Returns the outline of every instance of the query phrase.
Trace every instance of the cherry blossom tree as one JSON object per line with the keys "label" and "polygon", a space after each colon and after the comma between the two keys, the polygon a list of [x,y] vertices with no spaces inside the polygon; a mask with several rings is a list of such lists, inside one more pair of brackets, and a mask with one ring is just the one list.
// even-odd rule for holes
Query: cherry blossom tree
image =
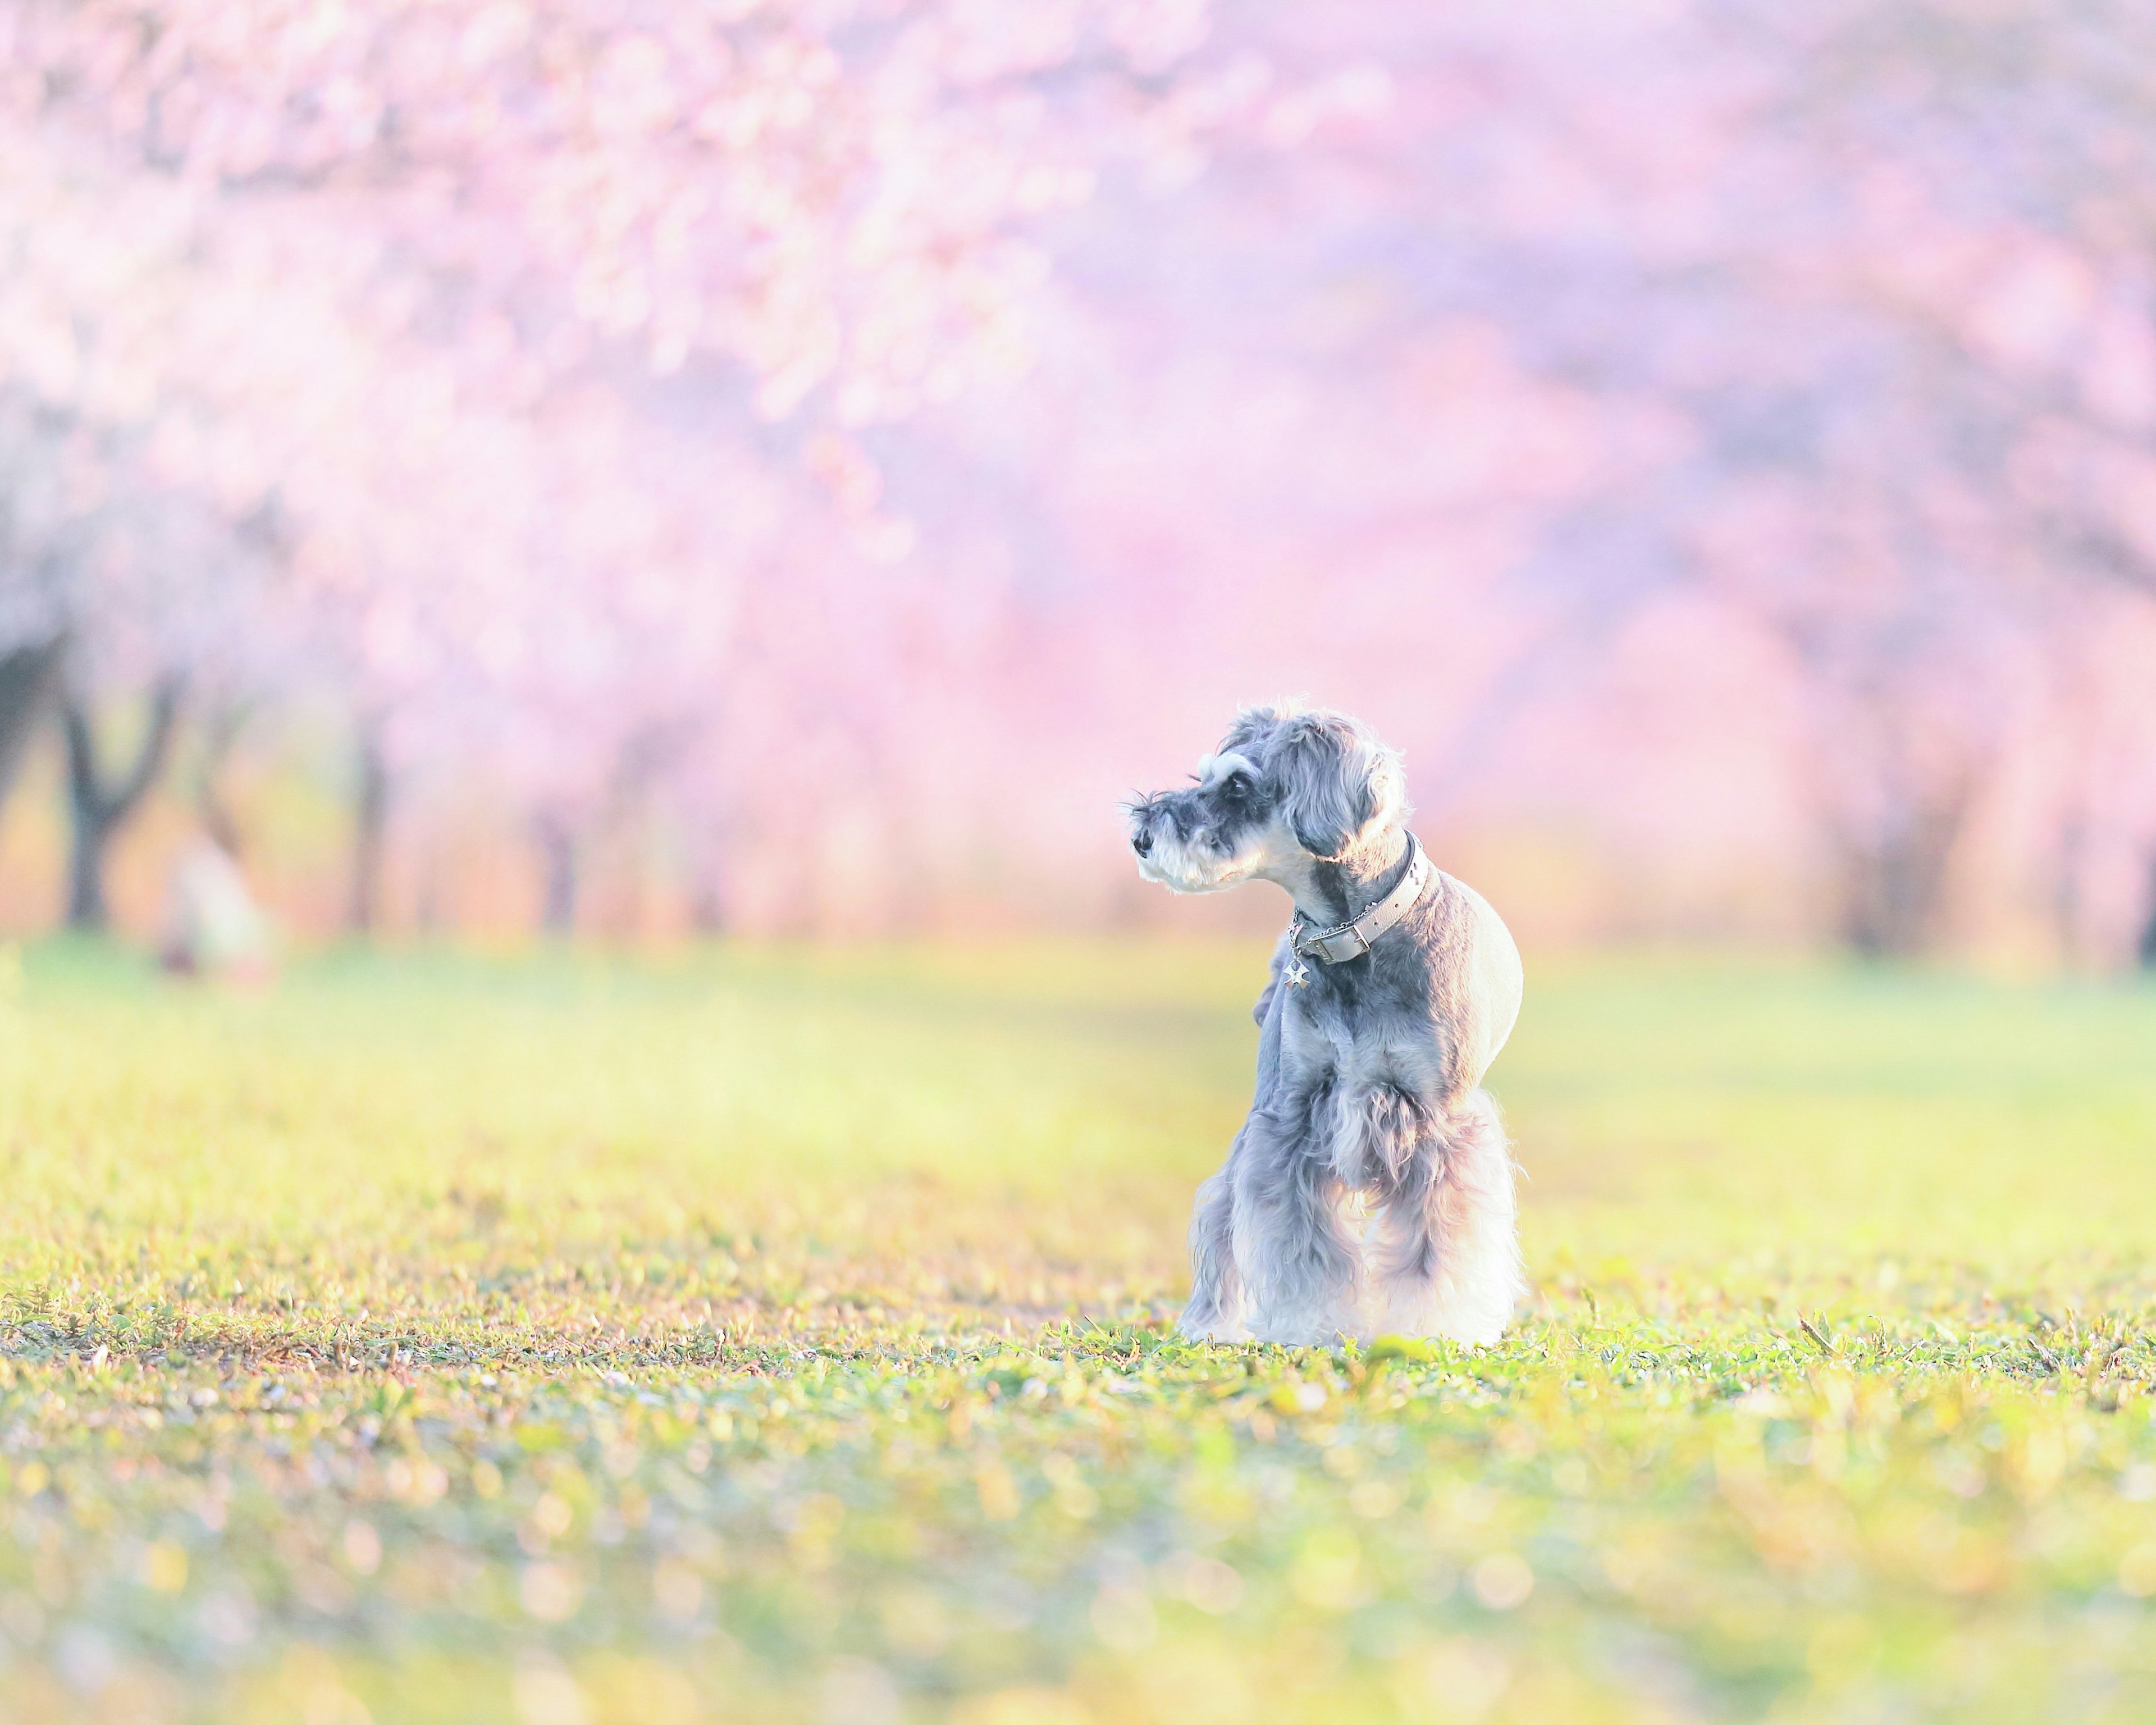
{"label": "cherry blossom tree", "polygon": [[[552,464],[529,421],[562,424],[558,403],[621,388],[626,349],[654,375],[712,366],[706,393],[743,378],[754,418],[822,422],[806,454],[872,557],[903,549],[911,529],[873,511],[880,482],[853,434],[907,415],[1012,362],[1045,258],[1024,229],[1085,197],[1104,167],[1180,159],[1235,110],[1248,71],[1186,74],[1209,23],[1203,5],[1116,3],[1014,14],[966,4],[681,7],[362,6],[331,13],[277,1],[223,8],[18,3],[5,13],[3,66],[18,111],[41,136],[185,190],[207,207],[220,248],[260,264],[195,310],[206,327],[222,307],[236,363],[192,376],[170,364],[158,381],[162,438],[217,479],[236,468],[285,531],[293,575],[343,657],[362,715],[361,855],[376,855],[393,719],[434,675],[480,675],[497,713],[574,709],[580,742],[600,699],[575,648],[440,652],[439,644],[517,636],[521,606],[498,578],[533,538],[531,475]],[[561,785],[532,792],[542,832],[566,833],[564,807],[592,801],[582,757],[640,757],[644,744],[567,750],[531,742],[524,757],[557,763]],[[444,482],[439,457],[478,421],[506,428],[499,461],[476,490]],[[610,579],[613,569],[544,559],[552,594]],[[202,408],[177,428],[163,399],[192,386]],[[670,563],[680,603],[714,576]],[[295,343],[333,356],[314,376],[291,362]],[[458,538],[458,567],[444,580],[443,536]],[[437,407],[393,400],[401,377]],[[547,661],[565,680],[536,694]],[[295,276],[301,311],[281,309]]]}
{"label": "cherry blossom tree", "polygon": [[[1841,157],[1874,158],[1872,208],[1902,232],[1901,247],[1877,246],[1878,275],[1908,333],[1961,393],[1981,398],[1984,413],[1953,421],[1934,393],[1935,447],[1957,455],[1967,480],[1991,502],[1990,526],[2005,553],[2043,572],[2067,665],[2092,665],[2071,637],[2089,608],[2072,588],[2112,585],[2143,600],[2156,600],[2156,545],[2147,500],[2156,495],[2156,260],[2148,245],[2152,21],[2134,9],[2094,0],[2055,8],[2009,6],[1974,13],[1919,0],[1878,7],[1824,6],[1797,32],[1782,19],[1775,39],[1812,69],[1807,125]],[[2073,798],[2062,816],[2061,900],[2082,897],[2072,874],[2092,861],[2087,798]],[[2147,860],[2146,931],[2156,931],[2156,808],[2133,823]],[[2107,746],[2089,729],[2089,684],[2069,676],[2063,694],[2088,749]],[[2126,675],[2148,688],[2146,660]],[[2112,707],[2112,734],[2131,713]]]}
{"label": "cherry blossom tree", "polygon": [[[2098,237],[2136,231],[2123,213],[2141,145],[2117,139],[2119,95],[2078,93],[2138,28],[2094,5],[2058,23],[2034,8],[1977,17],[1913,2],[1908,8],[1612,7],[1588,22],[1539,6],[1303,16],[1289,29],[1383,37],[1394,116],[1348,152],[1301,158],[1290,170],[1323,177],[1335,236],[1301,256],[1363,259],[1362,309],[1324,358],[1332,372],[1398,363],[1418,331],[1481,331],[1528,388],[1558,390],[1630,454],[1593,470],[1486,475],[1472,495],[1486,510],[1551,479],[1507,564],[1516,589],[1558,617],[1527,655],[1581,673],[1623,636],[1622,621],[1703,593],[1740,629],[1773,641],[1799,700],[1789,741],[1794,793],[1810,803],[1845,938],[1860,949],[1907,953],[1942,938],[1958,860],[2004,788],[2016,738],[2056,719],[2044,668],[2067,650],[2082,583],[2128,569],[2120,522],[2139,482],[2120,454],[2076,443],[2076,423],[2138,413],[2147,323],[2135,260]],[[2047,172],[1990,172],[2001,151],[2047,157]],[[1522,677],[1493,685],[1502,711],[1523,713]],[[2005,80],[2051,87],[2010,96]]]}
{"label": "cherry blossom tree", "polygon": [[[1662,853],[1743,843],[1755,809],[1778,798],[1829,927],[1859,950],[1902,955],[1950,941],[1959,905],[2039,875],[2065,945],[2121,953],[2152,849],[2140,648],[2155,390],[2136,85],[2104,72],[2145,28],[2117,8],[1717,3],[1239,6],[1115,0],[1002,9],[952,0],[670,4],[5,0],[0,6],[0,234],[28,264],[0,277],[0,434],[8,501],[0,714],[33,711],[56,642],[136,711],[170,668],[203,691],[337,691],[357,737],[352,921],[377,916],[390,821],[425,827],[482,780],[510,798],[542,865],[548,920],[572,920],[603,852],[639,823],[667,826],[706,913],[762,925],[978,919],[1004,883],[1028,882],[1009,914],[1108,915],[1115,795],[1253,695],[1297,691],[1353,701],[1409,748],[1431,819],[1561,803]],[[192,596],[116,643],[101,593],[129,581]],[[1758,771],[1703,764],[1734,728]]]}
{"label": "cherry blossom tree", "polygon": [[[215,376],[219,361],[201,341],[200,312],[223,292],[192,249],[202,238],[185,195],[103,174],[12,124],[3,131],[10,221],[0,233],[8,264],[0,290],[0,393],[9,428],[0,594],[23,687],[62,686],[68,803],[74,832],[67,911],[71,924],[94,928],[104,922],[103,864],[112,838],[140,807],[168,758],[188,669],[235,663],[258,651],[270,627],[248,525],[255,497],[227,475],[180,470],[173,435],[203,403],[193,385]],[[149,714],[139,752],[116,772],[100,759],[99,709],[138,696]],[[18,754],[37,701],[18,701],[8,747]]]}

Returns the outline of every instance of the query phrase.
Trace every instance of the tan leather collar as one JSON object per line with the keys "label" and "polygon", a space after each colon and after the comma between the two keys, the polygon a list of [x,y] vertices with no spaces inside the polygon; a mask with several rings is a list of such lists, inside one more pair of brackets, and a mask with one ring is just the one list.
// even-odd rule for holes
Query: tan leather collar
{"label": "tan leather collar", "polygon": [[1399,882],[1385,896],[1349,922],[1321,928],[1306,924],[1298,912],[1290,928],[1291,946],[1296,955],[1335,965],[1366,954],[1378,938],[1397,923],[1424,894],[1435,872],[1413,834],[1409,834],[1409,864]]}

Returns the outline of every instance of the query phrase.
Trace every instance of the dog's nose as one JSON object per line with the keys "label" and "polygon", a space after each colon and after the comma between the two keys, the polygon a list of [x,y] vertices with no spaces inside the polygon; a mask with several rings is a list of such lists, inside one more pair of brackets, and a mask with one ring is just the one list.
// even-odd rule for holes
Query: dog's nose
{"label": "dog's nose", "polygon": [[1134,851],[1142,857],[1148,855],[1152,846],[1152,839],[1148,829],[1142,829],[1132,836],[1131,842]]}

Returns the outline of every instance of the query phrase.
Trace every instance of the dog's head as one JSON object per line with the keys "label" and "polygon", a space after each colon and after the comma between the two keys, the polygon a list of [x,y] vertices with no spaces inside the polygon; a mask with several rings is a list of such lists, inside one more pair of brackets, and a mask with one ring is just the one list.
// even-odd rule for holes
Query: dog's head
{"label": "dog's head", "polygon": [[1244,711],[1214,754],[1205,757],[1191,788],[1146,795],[1128,805],[1131,840],[1141,875],[1183,892],[1214,891],[1256,877],[1294,887],[1317,862],[1347,860],[1404,823],[1408,813],[1399,759],[1354,718],[1327,711],[1265,706]]}

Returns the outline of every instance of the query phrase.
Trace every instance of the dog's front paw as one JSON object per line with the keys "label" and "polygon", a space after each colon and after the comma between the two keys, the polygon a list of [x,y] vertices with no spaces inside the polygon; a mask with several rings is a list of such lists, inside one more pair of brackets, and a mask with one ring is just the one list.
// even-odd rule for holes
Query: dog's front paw
{"label": "dog's front paw", "polygon": [[1197,1315],[1187,1310],[1178,1320],[1178,1329],[1186,1339],[1194,1342],[1237,1343],[1251,1340],[1249,1327],[1240,1320],[1219,1314]]}
{"label": "dog's front paw", "polygon": [[1386,1307],[1371,1334],[1445,1341],[1476,1348],[1493,1346],[1502,1339],[1510,1317],[1510,1306],[1488,1305],[1480,1309],[1457,1304],[1448,1306],[1426,1300],[1391,1301]]}
{"label": "dog's front paw", "polygon": [[1291,1347],[1333,1347],[1358,1332],[1353,1322],[1337,1317],[1273,1313],[1258,1316],[1250,1325],[1249,1337],[1263,1343]]}

